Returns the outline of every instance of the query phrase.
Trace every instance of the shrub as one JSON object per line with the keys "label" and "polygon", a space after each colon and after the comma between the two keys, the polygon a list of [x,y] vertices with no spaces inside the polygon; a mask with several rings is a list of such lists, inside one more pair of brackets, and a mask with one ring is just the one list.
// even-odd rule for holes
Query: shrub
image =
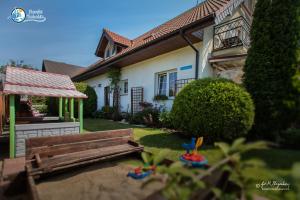
{"label": "shrub", "polygon": [[30,98],[33,105],[45,105],[46,103],[47,97],[41,96],[31,96]]}
{"label": "shrub", "polygon": [[48,111],[48,106],[46,105],[33,105],[32,107],[40,113],[47,113]]}
{"label": "shrub", "polygon": [[155,108],[145,108],[145,109],[133,115],[130,119],[130,123],[135,124],[144,124],[148,126],[158,126],[159,124],[159,110]]}
{"label": "shrub", "polygon": [[280,134],[280,144],[284,146],[285,147],[295,149],[300,149],[299,142],[300,144],[300,129],[292,128],[291,128],[284,131]]}
{"label": "shrub", "polygon": [[[79,83],[75,83],[75,86],[77,90],[87,95],[89,97],[86,99],[84,99],[83,110],[84,117],[91,117],[94,112],[97,108],[97,96],[95,90],[86,83],[81,82]],[[75,106],[75,113],[77,113],[78,107],[79,106]]]}
{"label": "shrub", "polygon": [[96,110],[98,111],[94,111],[92,115],[93,118],[104,118],[104,114],[102,110]]}
{"label": "shrub", "polygon": [[110,106],[103,106],[101,110],[101,111],[103,114],[103,118],[108,119],[112,119],[114,110],[114,108]]}
{"label": "shrub", "polygon": [[183,88],[176,97],[171,111],[171,115],[174,127],[188,134],[198,136],[204,136],[208,139],[214,141],[222,139],[227,140],[232,140],[241,136],[245,136],[253,124],[254,112],[254,106],[250,96],[245,89],[229,80],[225,79],[204,78],[206,79],[197,80],[192,82]]}
{"label": "shrub", "polygon": [[141,109],[149,108],[153,107],[153,104],[149,102],[147,102],[143,101],[145,102],[140,102],[139,105],[143,108]]}
{"label": "shrub", "polygon": [[161,123],[162,127],[169,128],[173,128],[171,114],[169,111],[163,110],[159,115],[159,122]]}

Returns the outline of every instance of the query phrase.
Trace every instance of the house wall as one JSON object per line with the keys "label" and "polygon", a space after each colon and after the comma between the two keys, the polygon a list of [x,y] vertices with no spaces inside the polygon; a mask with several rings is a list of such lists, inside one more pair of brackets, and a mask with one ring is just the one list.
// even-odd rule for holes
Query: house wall
{"label": "house wall", "polygon": [[[195,78],[195,51],[189,46],[149,59],[123,68],[121,70],[121,80],[128,80],[128,95],[121,95],[121,110],[124,112],[130,111],[131,102],[130,89],[133,87],[144,87],[144,101],[150,102],[158,106],[164,106],[168,109],[172,108],[173,98],[171,96],[169,100],[158,102],[153,102],[153,98],[156,93],[156,79],[157,73],[172,70],[177,70],[177,79]],[[200,53],[199,74],[200,78],[212,76],[213,72],[207,60],[210,55],[212,44],[212,36],[208,37],[208,34],[212,34],[213,27],[209,27],[204,30],[204,37],[203,42],[195,44]],[[103,74],[85,81],[91,86],[94,87],[98,97],[98,109],[101,109],[104,105],[104,87],[110,84],[106,74]],[[193,66],[189,69],[181,70],[182,66]],[[112,95],[111,93],[110,101],[112,106]],[[98,87],[100,83],[102,87]]]}
{"label": "house wall", "polygon": [[[121,70],[121,80],[128,80],[128,95],[121,95],[121,110],[124,112],[130,112],[131,101],[130,90],[133,87],[144,87],[144,101],[150,102],[159,106],[160,105],[164,106],[168,109],[171,109],[174,97],[162,102],[153,102],[153,98],[156,93],[157,82],[156,75],[157,73],[171,70],[177,70],[177,80],[191,78],[195,78],[195,51],[189,46],[146,60],[123,68]],[[201,78],[214,76],[213,69],[208,61],[211,56],[213,49],[213,26],[204,28],[203,41],[194,45],[199,51],[199,72],[198,77]],[[104,87],[109,86],[110,83],[107,77],[107,74],[103,74],[84,81],[95,88],[98,98],[98,109],[101,109],[104,105]],[[230,20],[242,15],[241,9],[239,7],[232,15],[225,18],[224,21]],[[183,70],[179,69],[182,67],[192,65],[192,69]],[[110,96],[110,105],[112,105],[112,93]]]}

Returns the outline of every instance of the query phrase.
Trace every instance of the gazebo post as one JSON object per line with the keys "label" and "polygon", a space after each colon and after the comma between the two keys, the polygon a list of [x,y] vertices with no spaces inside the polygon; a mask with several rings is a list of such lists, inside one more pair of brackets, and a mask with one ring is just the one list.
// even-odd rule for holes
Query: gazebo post
{"label": "gazebo post", "polygon": [[59,118],[62,119],[63,118],[62,109],[62,105],[63,101],[62,97],[59,97]]}
{"label": "gazebo post", "polygon": [[64,120],[67,121],[69,120],[68,107],[68,98],[66,98],[68,97],[64,98]]}
{"label": "gazebo post", "polygon": [[83,99],[79,99],[78,110],[78,116],[80,124],[80,133],[84,132],[83,131]]}
{"label": "gazebo post", "polygon": [[74,116],[74,98],[71,98],[70,101],[70,117],[72,121],[75,121]]}
{"label": "gazebo post", "polygon": [[9,111],[10,131],[10,158],[14,158],[15,156],[15,95],[9,95]]}

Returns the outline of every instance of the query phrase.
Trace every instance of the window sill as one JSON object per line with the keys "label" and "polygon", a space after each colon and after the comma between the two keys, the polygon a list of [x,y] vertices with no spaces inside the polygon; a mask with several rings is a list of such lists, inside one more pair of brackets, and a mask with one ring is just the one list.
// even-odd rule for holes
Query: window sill
{"label": "window sill", "polygon": [[129,94],[127,93],[125,94],[120,94],[120,96],[127,96]]}

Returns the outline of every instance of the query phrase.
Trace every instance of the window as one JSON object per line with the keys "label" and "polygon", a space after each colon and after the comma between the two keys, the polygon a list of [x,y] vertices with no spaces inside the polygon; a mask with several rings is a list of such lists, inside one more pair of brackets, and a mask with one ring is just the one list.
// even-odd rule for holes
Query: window
{"label": "window", "polygon": [[172,72],[170,73],[169,74],[169,96],[171,97],[175,96],[176,90],[175,92],[176,88],[177,72]]}
{"label": "window", "polygon": [[127,94],[128,94],[128,81],[125,81],[124,84],[124,93]]}
{"label": "window", "polygon": [[159,74],[158,77],[158,95],[167,95],[167,73],[163,73],[165,74]]}
{"label": "window", "polygon": [[127,95],[128,93],[128,80],[123,80],[121,81],[120,82],[120,94],[123,95]]}
{"label": "window", "polygon": [[157,76],[157,92],[155,92],[159,95],[165,95],[170,97],[174,97],[176,92],[175,89],[176,89],[177,71],[168,71],[170,72],[159,73]]}
{"label": "window", "polygon": [[117,47],[113,42],[109,42],[106,47],[105,50],[105,58],[108,58],[116,54],[117,52]]}

